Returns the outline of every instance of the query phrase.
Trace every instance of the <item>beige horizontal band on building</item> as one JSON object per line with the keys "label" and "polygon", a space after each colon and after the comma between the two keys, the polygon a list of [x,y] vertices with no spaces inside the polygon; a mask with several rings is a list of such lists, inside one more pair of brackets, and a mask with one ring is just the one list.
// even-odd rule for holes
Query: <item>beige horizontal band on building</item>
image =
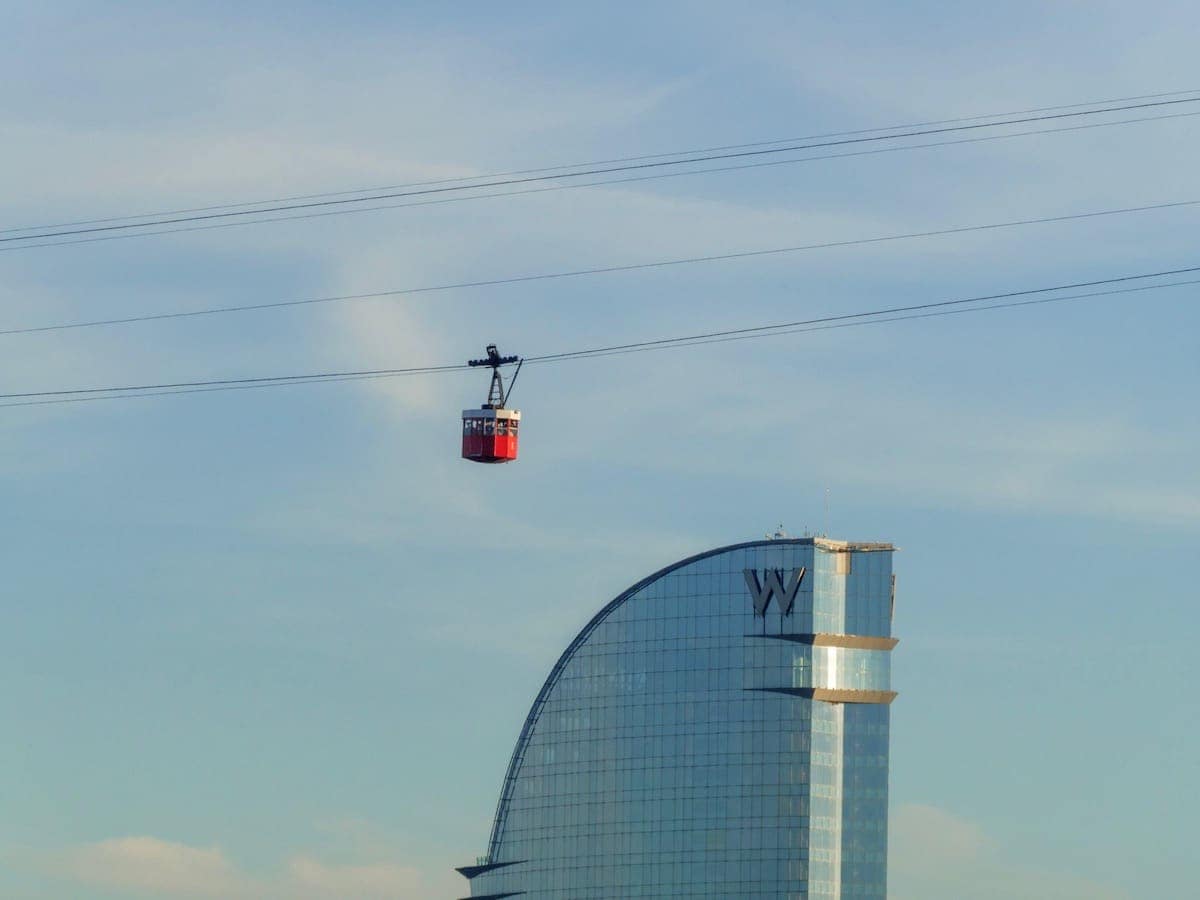
{"label": "beige horizontal band on building", "polygon": [[862,690],[818,688],[772,687],[748,688],[749,691],[782,694],[833,703],[874,704],[891,704],[899,694],[894,691]]}
{"label": "beige horizontal band on building", "polygon": [[890,691],[848,690],[838,689],[813,688],[812,693],[812,699],[836,703],[879,704],[890,704],[898,697],[898,692]]}
{"label": "beige horizontal band on building", "polygon": [[893,544],[885,542],[864,542],[837,540],[821,537],[815,537],[812,542],[817,548],[831,552],[876,552],[880,551],[891,552],[897,549]]}
{"label": "beige horizontal band on building", "polygon": [[900,641],[895,638],[841,634],[818,633],[813,635],[812,646],[827,646],[858,649],[883,650],[892,650]]}
{"label": "beige horizontal band on building", "polygon": [[899,639],[887,637],[824,633],[808,634],[793,634],[762,633],[745,635],[748,637],[776,639],[811,645],[873,650],[891,650],[899,643]]}

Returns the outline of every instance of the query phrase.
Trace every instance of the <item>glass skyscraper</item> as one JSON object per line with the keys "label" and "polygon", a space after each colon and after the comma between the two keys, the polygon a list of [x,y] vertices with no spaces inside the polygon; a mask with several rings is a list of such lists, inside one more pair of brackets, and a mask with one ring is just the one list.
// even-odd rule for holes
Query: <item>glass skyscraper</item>
{"label": "glass skyscraper", "polygon": [[723,547],[680,561],[638,582],[599,611],[562,654],[532,705],[505,776],[486,855],[458,870],[470,881],[471,898],[525,897],[529,900],[625,900],[629,898],[886,898],[887,829],[890,659],[894,588],[891,544],[783,538]]}

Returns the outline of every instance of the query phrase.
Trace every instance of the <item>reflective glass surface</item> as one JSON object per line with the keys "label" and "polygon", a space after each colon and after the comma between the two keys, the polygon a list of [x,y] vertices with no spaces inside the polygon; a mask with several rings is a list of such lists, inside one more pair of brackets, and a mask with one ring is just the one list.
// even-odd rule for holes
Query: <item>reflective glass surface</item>
{"label": "reflective glass surface", "polygon": [[841,690],[890,691],[890,651],[863,650],[828,646],[814,646],[796,650],[792,652],[793,687]]}
{"label": "reflective glass surface", "polygon": [[[782,898],[885,897],[889,706],[876,703],[834,703],[812,699],[812,689],[890,691],[890,651],[814,645],[814,635],[891,636],[891,551],[832,553],[806,540],[777,540],[725,549],[664,572],[610,604],[561,658],[529,716],[505,783],[485,864],[498,865],[471,879],[472,897],[503,895],[570,900],[665,897]],[[787,614],[781,597],[772,597],[763,615],[756,615],[744,571],[791,573],[803,566],[805,574]]]}

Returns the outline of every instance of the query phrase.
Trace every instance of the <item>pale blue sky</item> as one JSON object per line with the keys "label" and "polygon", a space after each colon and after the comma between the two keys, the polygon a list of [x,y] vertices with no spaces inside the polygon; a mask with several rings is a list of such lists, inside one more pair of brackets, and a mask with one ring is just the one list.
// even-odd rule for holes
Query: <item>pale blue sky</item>
{"label": "pale blue sky", "polygon": [[[483,398],[484,379],[456,376],[0,410],[4,622],[0,641],[0,895],[28,900],[158,897],[447,898],[468,892],[452,868],[482,853],[503,771],[529,704],[560,650],[596,609],[629,584],[676,558],[773,529],[823,528],[826,489],[833,535],[900,545],[892,787],[894,900],[1184,897],[1192,888],[1200,726],[1193,698],[1200,491],[1198,292],[1190,288],[1012,312],[996,312],[528,369],[514,398],[524,411],[522,461],[497,470],[456,459],[457,411]],[[589,160],[1200,87],[1192,4],[869,4],[838,12],[784,3],[611,5],[445,4],[3,4],[0,40],[0,208],[4,227]],[[358,292],[830,240],[1200,198],[1195,159],[1200,119],[1179,120],[639,184],[0,254],[0,327]],[[3,391],[463,361],[490,342],[527,354],[1195,265],[1195,208],[605,277],[165,323],[0,338]]]}

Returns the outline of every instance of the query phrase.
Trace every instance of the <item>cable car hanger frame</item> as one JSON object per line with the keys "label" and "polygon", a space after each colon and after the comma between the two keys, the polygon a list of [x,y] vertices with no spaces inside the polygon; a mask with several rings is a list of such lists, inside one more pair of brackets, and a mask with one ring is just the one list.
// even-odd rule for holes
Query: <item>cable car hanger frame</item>
{"label": "cable car hanger frame", "polygon": [[[510,395],[523,363],[523,359],[517,355],[501,356],[495,344],[489,344],[486,348],[487,358],[468,360],[468,365],[472,367],[490,366],[492,370],[492,379],[487,402],[482,408],[505,408]],[[507,393],[504,387],[503,379],[500,373],[500,367],[517,362],[517,368],[510,381]]]}
{"label": "cable car hanger frame", "polygon": [[[486,402],[479,408],[462,410],[462,457],[469,461],[483,463],[502,463],[514,461],[518,453],[518,435],[521,411],[506,407],[524,359],[517,356],[501,356],[495,344],[488,344],[486,357],[467,361],[470,367],[491,367],[492,375]],[[500,368],[516,362],[517,367],[506,389]]]}

